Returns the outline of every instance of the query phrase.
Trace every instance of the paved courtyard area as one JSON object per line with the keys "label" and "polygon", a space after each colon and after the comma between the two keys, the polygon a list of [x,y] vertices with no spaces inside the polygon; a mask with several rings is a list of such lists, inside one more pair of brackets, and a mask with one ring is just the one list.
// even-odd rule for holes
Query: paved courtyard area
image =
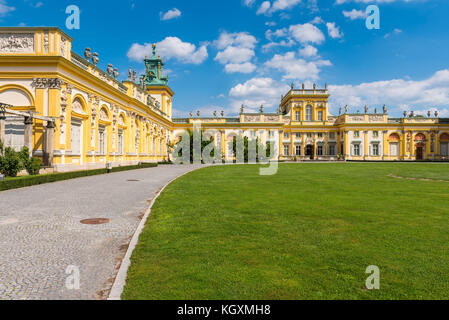
{"label": "paved courtyard area", "polygon": [[[0,299],[106,299],[130,240],[150,202],[162,187],[171,180],[198,167],[193,165],[181,166],[171,165],[77,179],[31,187],[22,189],[0,192]],[[72,280],[76,272],[79,267],[80,279],[80,290],[67,288],[66,283],[67,279]],[[101,218],[110,219],[109,223],[98,225],[84,225],[80,221],[93,218]],[[68,269],[72,273],[66,274],[69,265],[77,268]]]}

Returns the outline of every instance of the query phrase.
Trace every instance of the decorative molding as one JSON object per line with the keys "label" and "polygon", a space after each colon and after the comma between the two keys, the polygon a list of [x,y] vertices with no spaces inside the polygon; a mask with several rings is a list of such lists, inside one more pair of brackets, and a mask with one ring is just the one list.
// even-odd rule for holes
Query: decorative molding
{"label": "decorative molding", "polygon": [[35,38],[34,33],[0,33],[0,53],[35,53]]}

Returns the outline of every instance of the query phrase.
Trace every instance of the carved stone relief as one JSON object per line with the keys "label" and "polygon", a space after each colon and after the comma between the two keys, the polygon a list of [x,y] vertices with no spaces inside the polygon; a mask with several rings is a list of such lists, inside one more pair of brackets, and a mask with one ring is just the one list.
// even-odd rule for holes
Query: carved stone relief
{"label": "carved stone relief", "polygon": [[35,43],[34,33],[27,34],[23,33],[19,34],[3,33],[0,36],[0,53],[35,53],[35,48],[34,41]]}

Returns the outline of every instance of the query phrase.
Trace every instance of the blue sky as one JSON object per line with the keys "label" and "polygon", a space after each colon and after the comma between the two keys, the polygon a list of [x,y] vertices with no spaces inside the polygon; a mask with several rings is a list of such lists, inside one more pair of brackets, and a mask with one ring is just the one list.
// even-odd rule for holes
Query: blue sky
{"label": "blue sky", "polygon": [[[2,26],[57,26],[74,38],[73,50],[81,55],[87,46],[100,55],[100,66],[104,69],[109,62],[118,67],[124,80],[130,66],[142,73],[144,69],[142,58],[150,54],[152,42],[156,42],[160,53],[165,59],[170,86],[176,93],[174,105],[177,116],[185,116],[190,111],[201,110],[203,115],[223,110],[230,116],[237,113],[242,102],[250,110],[255,110],[263,103],[267,111],[275,111],[282,95],[287,92],[292,82],[299,88],[303,82],[310,88],[315,83],[322,88],[328,82],[331,94],[331,113],[337,113],[340,106],[349,105],[351,111],[363,110],[365,104],[372,108],[387,105],[392,116],[400,116],[404,110],[413,110],[423,114],[430,110],[438,109],[441,115],[449,117],[449,58],[448,23],[449,1],[439,0],[233,0],[158,1],[138,0],[109,1],[18,0],[0,0],[0,22]],[[369,4],[377,4],[381,14],[381,30],[368,30],[365,25],[364,11]],[[73,3],[81,9],[81,29],[67,31],[65,8]]]}

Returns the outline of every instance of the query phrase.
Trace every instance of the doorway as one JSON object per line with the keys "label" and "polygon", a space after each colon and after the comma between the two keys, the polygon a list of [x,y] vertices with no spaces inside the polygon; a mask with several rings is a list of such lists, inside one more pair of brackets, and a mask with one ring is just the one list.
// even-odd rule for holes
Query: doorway
{"label": "doorway", "polygon": [[308,145],[306,148],[306,155],[308,158],[309,156],[312,161],[314,158],[314,146],[312,145]]}
{"label": "doorway", "polygon": [[424,160],[424,147],[420,145],[419,144],[416,148],[416,160]]}

